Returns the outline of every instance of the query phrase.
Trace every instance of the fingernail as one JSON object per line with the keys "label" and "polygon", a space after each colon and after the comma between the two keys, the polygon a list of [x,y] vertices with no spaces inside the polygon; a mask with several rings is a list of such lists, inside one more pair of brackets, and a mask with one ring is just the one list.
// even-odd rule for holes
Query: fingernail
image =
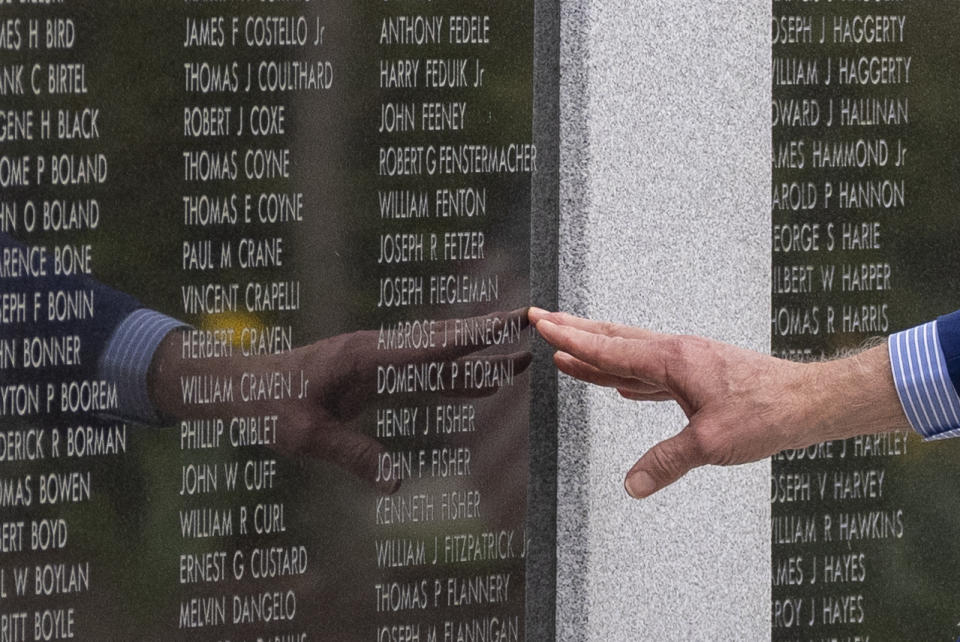
{"label": "fingernail", "polygon": [[544,321],[546,317],[550,314],[547,310],[535,307],[531,307],[528,311],[528,318],[535,324]]}
{"label": "fingernail", "polygon": [[535,330],[540,336],[544,336],[545,331],[549,332],[556,325],[545,319],[541,319],[532,325]]}
{"label": "fingernail", "polygon": [[650,475],[644,472],[636,472],[626,478],[624,485],[627,492],[633,499],[641,499],[646,497],[653,493],[656,487],[654,480]]}

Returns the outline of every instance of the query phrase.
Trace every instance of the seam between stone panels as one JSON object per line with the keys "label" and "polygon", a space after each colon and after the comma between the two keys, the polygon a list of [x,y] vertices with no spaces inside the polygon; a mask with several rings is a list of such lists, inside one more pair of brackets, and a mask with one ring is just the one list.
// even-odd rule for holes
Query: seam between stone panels
{"label": "seam between stone panels", "polygon": [[[589,66],[586,36],[587,0],[563,0],[560,6],[560,65],[559,184],[558,301],[561,308],[582,314],[593,284],[586,269],[589,257],[582,244],[586,240],[590,195],[589,171],[591,156],[588,113]],[[590,612],[586,601],[590,564],[588,537],[589,516],[569,509],[587,506],[588,486],[573,483],[588,462],[590,414],[586,391],[570,381],[561,380],[558,387],[560,392],[558,463],[558,566],[557,639],[586,639]]]}

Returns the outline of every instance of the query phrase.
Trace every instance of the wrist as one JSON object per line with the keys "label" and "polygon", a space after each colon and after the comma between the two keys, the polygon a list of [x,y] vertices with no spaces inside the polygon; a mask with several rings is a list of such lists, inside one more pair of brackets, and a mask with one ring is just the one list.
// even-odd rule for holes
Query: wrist
{"label": "wrist", "polygon": [[902,409],[893,379],[887,347],[885,343],[853,356],[821,363],[808,364],[808,393],[815,402],[809,405],[812,413],[807,423],[813,429],[814,443],[836,439],[843,439],[860,435],[911,429]]}

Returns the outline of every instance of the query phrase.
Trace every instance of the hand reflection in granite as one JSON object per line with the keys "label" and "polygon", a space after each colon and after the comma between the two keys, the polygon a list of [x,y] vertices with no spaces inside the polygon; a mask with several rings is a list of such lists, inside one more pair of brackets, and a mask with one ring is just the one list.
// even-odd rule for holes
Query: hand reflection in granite
{"label": "hand reflection in granite", "polygon": [[[410,399],[422,394],[460,398],[484,397],[496,393],[504,379],[523,372],[531,363],[531,353],[491,354],[485,350],[489,341],[465,340],[464,323],[493,339],[519,335],[529,325],[526,309],[463,320],[436,321],[430,329],[421,328],[417,345],[406,339],[393,346],[385,345],[379,331],[360,331],[327,338],[289,352],[253,357],[230,356],[225,358],[187,359],[182,357],[183,330],[170,333],[158,348],[147,377],[152,403],[166,417],[178,420],[213,418],[269,418],[258,439],[269,446],[289,456],[309,456],[331,461],[388,494],[397,491],[401,483],[395,479],[380,479],[378,468],[384,446],[357,426],[363,410],[385,394]],[[191,386],[196,393],[191,401],[185,397],[183,386]]]}

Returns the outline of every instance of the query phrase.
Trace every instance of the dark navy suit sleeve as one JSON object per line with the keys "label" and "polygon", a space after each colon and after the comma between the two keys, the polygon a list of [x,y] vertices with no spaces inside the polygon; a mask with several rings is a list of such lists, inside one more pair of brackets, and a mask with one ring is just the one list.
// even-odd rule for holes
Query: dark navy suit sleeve
{"label": "dark navy suit sleeve", "polygon": [[[0,386],[53,384],[59,387],[63,383],[97,380],[98,362],[117,326],[141,305],[134,297],[111,288],[87,276],[57,275],[51,250],[20,242],[0,232],[0,339],[3,357],[0,361]],[[26,358],[26,351],[42,361],[38,364],[34,358]]]}
{"label": "dark navy suit sleeve", "polygon": [[938,337],[950,379],[956,391],[960,391],[960,310],[950,314],[939,317],[937,321],[937,327]]}

